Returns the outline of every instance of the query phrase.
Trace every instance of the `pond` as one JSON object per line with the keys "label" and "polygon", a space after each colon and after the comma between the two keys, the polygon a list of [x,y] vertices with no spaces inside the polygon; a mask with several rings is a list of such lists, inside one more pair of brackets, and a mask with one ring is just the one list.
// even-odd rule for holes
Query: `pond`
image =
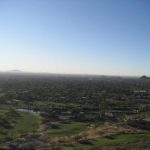
{"label": "pond", "polygon": [[23,112],[27,112],[32,114],[37,115],[41,112],[39,111],[35,111],[31,109],[23,109],[19,108],[21,109],[15,109],[18,111]]}

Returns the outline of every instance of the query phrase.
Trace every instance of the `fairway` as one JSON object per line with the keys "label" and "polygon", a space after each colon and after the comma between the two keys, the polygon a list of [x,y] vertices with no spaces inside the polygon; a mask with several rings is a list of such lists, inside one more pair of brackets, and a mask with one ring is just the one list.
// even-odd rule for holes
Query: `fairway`
{"label": "fairway", "polygon": [[87,126],[87,123],[79,122],[70,122],[72,123],[63,124],[59,124],[56,129],[48,129],[47,134],[50,136],[59,136],[70,135],[77,134],[85,130],[86,130]]}
{"label": "fairway", "polygon": [[[38,129],[39,123],[39,117],[31,114],[30,113],[22,112],[18,112],[19,116],[19,117],[16,118],[12,116],[11,118],[9,117],[11,121],[10,121],[12,125],[13,126],[9,128],[3,127],[5,126],[0,125],[0,143],[6,142],[7,141],[12,140],[18,137],[23,134],[28,133],[34,132]],[[1,112],[0,110],[0,115],[4,115],[7,111],[8,110],[2,110]]]}
{"label": "fairway", "polygon": [[117,145],[131,143],[135,143],[141,141],[149,141],[150,137],[150,133],[140,134],[141,133],[136,133],[134,134],[126,134],[116,135],[108,137],[98,138],[94,140],[89,140],[89,141],[84,143],[84,141],[82,144],[80,143],[75,144],[71,146],[68,146],[62,147],[62,150],[80,150],[78,149],[90,150],[92,148],[97,147],[108,146],[113,145]]}
{"label": "fairway", "polygon": [[8,111],[4,109],[1,109],[0,111],[0,115],[4,114],[4,113]]}

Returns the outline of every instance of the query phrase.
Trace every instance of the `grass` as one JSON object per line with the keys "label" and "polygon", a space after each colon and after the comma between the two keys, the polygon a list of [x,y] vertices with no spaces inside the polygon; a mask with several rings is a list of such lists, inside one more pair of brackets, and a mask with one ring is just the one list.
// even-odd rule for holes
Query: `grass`
{"label": "grass", "polygon": [[[37,130],[39,123],[39,117],[31,114],[30,113],[22,112],[18,112],[19,116],[20,117],[17,117],[13,116],[13,113],[11,117],[6,118],[8,116],[4,117],[13,125],[12,126],[11,128],[7,128],[3,126],[2,125],[1,123],[0,125],[0,142],[1,144],[7,141],[14,139],[18,137],[22,134],[28,133],[28,132],[32,133],[30,132],[35,132]],[[7,111],[8,113],[8,110],[2,110],[1,109],[0,114],[4,116]]]}
{"label": "grass", "polygon": [[64,136],[70,135],[77,134],[83,131],[87,128],[87,123],[79,122],[70,122],[72,123],[63,124],[63,123],[58,125],[56,129],[48,129],[47,134],[51,136],[62,136],[66,135]]}
{"label": "grass", "polygon": [[107,137],[103,137],[103,138],[92,141],[92,144],[95,145],[101,146],[108,145],[124,144],[125,142],[125,144],[128,143],[133,143],[138,142],[144,140],[149,140],[150,138],[150,134],[146,134],[146,133],[144,134],[137,133],[133,134],[126,134],[118,135]]}
{"label": "grass", "polygon": [[8,111],[4,109],[1,109],[0,111],[0,115],[2,115]]}
{"label": "grass", "polygon": [[40,101],[35,101],[34,103],[33,101],[33,106],[47,107],[47,106],[51,107],[52,106],[59,108],[63,108],[67,106],[68,107],[77,108],[81,106],[79,104],[69,103],[66,104],[62,103],[55,102],[45,101],[46,102]]}
{"label": "grass", "polygon": [[92,149],[92,148],[105,146],[116,145],[131,143],[135,143],[141,141],[149,141],[150,139],[150,133],[146,133],[140,134],[141,133],[137,133],[133,134],[126,134],[116,135],[108,137],[98,138],[94,140],[89,140],[88,143],[82,144],[79,143],[75,144],[76,145],[62,147],[62,150],[82,150],[80,149],[88,150]]}
{"label": "grass", "polygon": [[36,116],[26,112],[20,112],[21,117],[17,121],[14,127],[12,127],[14,128],[10,130],[11,134],[16,134],[14,135],[19,134],[23,134],[27,132],[35,132],[38,127],[39,118]]}
{"label": "grass", "polygon": [[4,96],[6,94],[4,93],[0,93],[0,97]]}
{"label": "grass", "polygon": [[78,109],[76,108],[80,109],[81,107],[84,108],[89,108],[90,109],[91,108],[92,110],[93,106],[91,105],[86,104],[82,105],[75,103],[66,103],[68,104],[58,102],[46,101],[34,101],[31,106],[31,107],[35,108],[34,107],[42,109],[53,107],[52,108],[54,107],[59,108],[73,108]]}

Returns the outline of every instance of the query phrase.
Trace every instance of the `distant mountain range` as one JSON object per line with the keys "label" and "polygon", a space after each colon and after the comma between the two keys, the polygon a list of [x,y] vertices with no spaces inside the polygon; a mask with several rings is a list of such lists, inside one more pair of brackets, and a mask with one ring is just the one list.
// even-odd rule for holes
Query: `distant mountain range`
{"label": "distant mountain range", "polygon": [[15,69],[13,70],[0,71],[0,73],[6,73],[15,74],[19,74],[26,73],[20,70]]}
{"label": "distant mountain range", "polygon": [[23,71],[15,69],[13,70],[6,71],[9,72],[15,72],[22,73]]}
{"label": "distant mountain range", "polygon": [[149,77],[145,75],[141,76],[142,77],[132,76],[119,76],[115,75],[117,76],[113,75],[115,76],[111,75],[96,75],[92,74],[94,75],[90,74],[70,74],[52,73],[44,72],[46,73],[42,72],[43,73],[37,72],[28,72],[16,69],[14,69],[12,70],[0,71],[0,74],[8,74],[6,73],[11,74],[25,74],[40,75],[48,75],[63,76],[75,76],[88,77],[88,76],[92,77],[96,77],[107,78],[107,79],[112,78],[122,79],[123,78],[135,78],[143,80],[147,80],[150,79],[150,77]]}
{"label": "distant mountain range", "polygon": [[150,79],[150,77],[144,75],[141,77],[139,78],[145,80]]}

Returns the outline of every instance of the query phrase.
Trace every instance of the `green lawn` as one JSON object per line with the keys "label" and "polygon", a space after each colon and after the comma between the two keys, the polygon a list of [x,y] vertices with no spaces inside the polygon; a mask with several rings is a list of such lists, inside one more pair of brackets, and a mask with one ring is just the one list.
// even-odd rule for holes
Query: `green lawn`
{"label": "green lawn", "polygon": [[66,103],[68,104],[58,102],[46,101],[34,101],[31,105],[30,104],[31,108],[37,108],[44,109],[52,107],[61,108],[66,108],[64,107],[69,108],[75,108],[75,109],[83,107],[81,108],[93,108],[93,106],[91,105],[86,104],[82,105],[84,104],[81,105],[76,103]]}
{"label": "green lawn", "polygon": [[0,109],[0,115],[4,114],[4,113],[8,111],[5,109]]}
{"label": "green lawn", "polygon": [[[13,116],[13,114],[7,118],[7,116],[4,118],[6,118],[5,120],[9,122],[11,125],[12,123],[12,127],[8,128],[4,126],[3,127],[1,122],[0,124],[0,143],[4,143],[6,141],[17,138],[18,137],[22,134],[24,134],[30,132],[30,133],[36,131],[38,127],[39,123],[39,117],[31,114],[30,113],[22,112],[18,112],[19,116],[17,117]],[[7,111],[8,110],[2,110],[1,109],[0,114],[4,116]]]}
{"label": "green lawn", "polygon": [[102,146],[107,145],[119,144],[126,143],[133,143],[138,142],[144,140],[149,140],[150,138],[150,134],[144,134],[136,133],[134,134],[127,134],[117,135],[109,137],[106,137],[92,141],[93,145],[98,145]]}
{"label": "green lawn", "polygon": [[58,125],[56,129],[48,129],[47,134],[51,136],[58,136],[71,135],[79,133],[85,130],[86,130],[87,126],[87,123],[79,122],[70,122],[72,123],[62,124]]}
{"label": "green lawn", "polygon": [[0,93],[0,97],[4,96],[6,94],[4,93]]}
{"label": "green lawn", "polygon": [[110,137],[106,137],[100,138],[93,140],[91,140],[84,144],[85,143],[79,144],[81,143],[74,144],[76,145],[62,147],[62,150],[80,150],[84,149],[85,150],[89,150],[95,147],[99,147],[111,145],[117,145],[131,143],[135,143],[141,141],[149,141],[150,139],[150,133],[140,134],[141,133],[137,133],[133,134],[129,134],[115,135]]}
{"label": "green lawn", "polygon": [[10,133],[13,134],[22,134],[28,132],[35,132],[38,127],[39,123],[37,122],[39,122],[39,118],[36,116],[26,112],[20,112],[21,117],[18,119],[13,129],[10,130]]}

